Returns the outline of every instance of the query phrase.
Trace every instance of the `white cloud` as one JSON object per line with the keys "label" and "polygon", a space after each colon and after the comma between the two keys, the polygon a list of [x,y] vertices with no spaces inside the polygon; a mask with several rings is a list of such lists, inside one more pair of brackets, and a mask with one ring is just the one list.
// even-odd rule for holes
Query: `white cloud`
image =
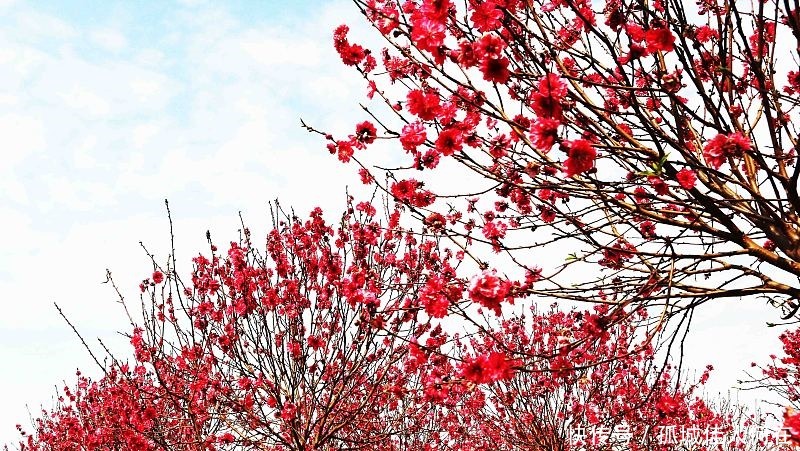
{"label": "white cloud", "polygon": [[323,51],[315,39],[292,36],[278,36],[269,33],[250,31],[239,36],[235,36],[231,41],[221,44],[217,50],[223,52],[234,52],[237,47],[241,49],[244,57],[259,65],[263,69],[276,70],[286,65],[312,67],[319,65]]}
{"label": "white cloud", "polygon": [[49,192],[49,202],[42,204],[48,206],[48,209],[65,209],[71,212],[77,212],[97,210],[115,203],[116,197],[106,184],[89,180],[84,180],[66,175],[52,175],[44,181],[44,186]]}
{"label": "white cloud", "polygon": [[20,13],[16,16],[18,25],[22,31],[27,35],[22,37],[32,39],[39,38],[71,39],[78,35],[77,31],[65,21],[51,15],[38,12],[34,10],[27,10]]}
{"label": "white cloud", "polygon": [[166,59],[165,53],[156,49],[148,48],[150,49],[144,49],[137,52],[134,58],[135,63],[140,65],[144,67],[152,67],[161,66]]}
{"label": "white cloud", "polygon": [[106,116],[110,111],[111,105],[108,100],[96,92],[84,86],[72,86],[70,90],[61,94],[60,96],[65,105],[81,113],[87,114],[91,116]]}
{"label": "white cloud", "polygon": [[177,0],[179,4],[189,7],[195,7],[208,4],[208,0]]}
{"label": "white cloud", "polygon": [[128,45],[127,38],[118,30],[108,28],[106,29],[101,29],[93,31],[90,35],[93,42],[98,46],[110,52],[119,52],[125,49]]}
{"label": "white cloud", "polygon": [[150,121],[134,126],[132,130],[132,144],[137,149],[142,149],[147,146],[153,145],[157,145],[157,143],[154,139],[158,134],[164,130],[165,126],[164,122],[154,121]]}
{"label": "white cloud", "polygon": [[57,77],[42,76],[35,80],[32,90],[41,101],[58,107],[65,106],[74,110],[73,114],[85,115],[91,118],[120,118],[125,116],[150,113],[162,109],[178,91],[177,85],[162,73],[127,62],[114,61],[106,63],[89,62],[76,55],[68,53],[56,58],[50,58],[42,64],[41,74],[58,74]]}
{"label": "white cloud", "polygon": [[75,168],[80,169],[90,169],[96,167],[98,162],[93,153],[97,149],[98,140],[97,136],[93,134],[89,134],[83,138],[82,142],[77,146],[73,154],[73,163]]}
{"label": "white cloud", "polygon": [[20,101],[20,97],[14,94],[2,92],[0,92],[0,106],[7,107],[12,107],[18,105]]}
{"label": "white cloud", "polygon": [[14,93],[20,91],[24,83],[28,78],[39,74],[43,63],[47,58],[46,52],[5,39],[0,32],[0,64],[2,64],[5,70],[0,71],[0,90]]}
{"label": "white cloud", "polygon": [[11,165],[23,159],[34,152],[44,150],[46,143],[43,124],[40,119],[24,115],[9,113],[0,116],[0,134],[4,142],[4,147],[3,152],[5,165]]}

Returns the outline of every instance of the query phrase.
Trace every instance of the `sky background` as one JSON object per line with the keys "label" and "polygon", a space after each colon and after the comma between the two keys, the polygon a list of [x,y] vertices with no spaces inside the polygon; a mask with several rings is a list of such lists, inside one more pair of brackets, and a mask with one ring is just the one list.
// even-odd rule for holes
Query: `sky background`
{"label": "sky background", "polygon": [[[269,218],[267,202],[277,198],[304,214],[317,204],[334,214],[343,207],[345,188],[360,185],[352,167],[342,165],[327,153],[323,141],[299,128],[299,118],[339,135],[349,133],[356,122],[366,118],[358,105],[366,96],[362,79],[340,63],[331,45],[332,28],[345,21],[362,34],[356,10],[347,0],[257,1],[51,1],[19,2],[0,0],[0,294],[0,444],[16,439],[14,424],[29,426],[27,407],[36,415],[40,407],[51,408],[57,387],[74,382],[76,367],[94,376],[99,373],[78,339],[52,306],[56,301],[95,350],[98,338],[124,354],[127,341],[115,332],[129,330],[113,289],[103,282],[108,267],[126,299],[138,303],[138,283],[153,271],[139,241],[164,262],[169,248],[169,227],[163,200],[169,198],[174,223],[179,266],[204,248],[207,229],[220,245],[237,238],[240,211],[256,236],[265,235]],[[717,368],[710,389],[726,391],[752,362],[778,350],[775,330],[763,326],[777,315],[760,304],[732,300],[715,303],[701,310],[685,348],[690,364],[698,369],[710,362]]]}

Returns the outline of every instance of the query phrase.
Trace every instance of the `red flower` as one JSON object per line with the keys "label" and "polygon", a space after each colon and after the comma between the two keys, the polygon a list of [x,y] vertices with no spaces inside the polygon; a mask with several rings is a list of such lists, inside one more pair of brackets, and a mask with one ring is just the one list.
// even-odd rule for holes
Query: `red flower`
{"label": "red flower", "polygon": [[646,56],[649,54],[649,50],[637,44],[631,44],[628,54],[619,58],[619,62],[622,64],[626,64],[630,62]]}
{"label": "red flower", "polygon": [[482,61],[481,66],[481,70],[483,73],[484,80],[495,83],[504,84],[510,79],[510,71],[508,70],[509,60],[505,57],[501,57],[499,58],[487,58]]}
{"label": "red flower", "polygon": [[487,58],[495,58],[500,57],[506,45],[504,41],[494,34],[488,34],[483,36],[480,40],[476,42],[476,51],[480,59]]}
{"label": "red flower", "polygon": [[558,135],[559,122],[550,118],[540,118],[531,126],[531,139],[534,146],[538,149],[545,152],[549,151],[556,142]]}
{"label": "red flower", "polygon": [[785,89],[789,94],[793,94],[795,92],[800,91],[800,71],[789,71],[787,76],[789,85]]}
{"label": "red flower", "polygon": [[621,269],[624,263],[634,256],[633,252],[637,249],[629,243],[623,240],[619,240],[609,247],[608,247],[603,250],[603,257],[598,263],[603,266],[613,269]]}
{"label": "red flower", "polygon": [[675,37],[668,28],[653,28],[645,32],[645,39],[647,46],[647,50],[651,52],[658,51],[663,51],[668,52],[674,50]]}
{"label": "red flower", "polygon": [[629,23],[625,25],[625,30],[626,30],[631,41],[640,42],[645,40],[645,32],[643,28],[637,24],[633,23]]}
{"label": "red flower", "polygon": [[514,374],[514,369],[513,367],[518,361],[508,359],[503,353],[497,352],[493,352],[489,355],[488,362],[488,367],[490,371],[489,373],[492,380],[510,380]]}
{"label": "red flower", "polygon": [[564,170],[567,175],[571,177],[575,175],[581,174],[586,172],[593,168],[597,154],[595,149],[590,142],[584,139],[573,140],[566,142],[568,158],[564,161]]}
{"label": "red flower", "polygon": [[429,191],[425,190],[419,190],[411,197],[410,204],[413,206],[422,208],[431,205],[435,200],[435,195]]}
{"label": "red flower", "polygon": [[504,237],[507,231],[507,227],[505,223],[501,221],[488,221],[482,229],[483,235],[494,242]]}
{"label": "red flower", "polygon": [[676,178],[681,187],[687,190],[693,189],[696,183],[697,177],[694,171],[687,168],[683,168],[676,174]]}
{"label": "red flower", "polygon": [[399,182],[394,183],[391,188],[391,191],[394,197],[401,200],[409,199],[413,195],[414,191],[417,187],[419,182],[415,180],[411,179],[407,179]]}
{"label": "red flower", "polygon": [[440,158],[440,153],[433,149],[429,149],[424,155],[420,155],[416,157],[417,161],[417,167],[434,168],[437,166]]}
{"label": "red flower", "polygon": [[359,64],[366,56],[365,50],[359,45],[349,43],[346,36],[349,30],[349,28],[345,25],[340,25],[334,32],[334,47],[339,54],[344,64],[350,66]]}
{"label": "red flower", "polygon": [[393,196],[398,200],[416,207],[424,207],[432,204],[435,200],[435,195],[428,191],[421,189],[422,183],[413,179],[399,181],[392,185],[390,190]]}
{"label": "red flower", "polygon": [[309,347],[316,350],[320,349],[324,346],[325,342],[320,338],[314,335],[310,335],[307,340],[307,343]]}
{"label": "red flower", "polygon": [[353,155],[354,154],[354,150],[351,142],[345,141],[337,141],[335,148],[339,160],[345,163],[348,162]]}
{"label": "red flower", "polygon": [[555,73],[549,73],[541,79],[538,86],[538,92],[543,95],[551,97],[557,101],[559,101],[565,97],[568,91],[566,83]]}
{"label": "red flower", "polygon": [[444,228],[446,224],[446,220],[444,216],[440,213],[434,212],[424,219],[423,222],[425,226],[435,233],[441,232]]}
{"label": "red flower", "polygon": [[705,26],[698,27],[695,33],[695,36],[698,42],[703,43],[707,42],[713,38],[718,38],[719,34],[717,30],[712,29],[707,25],[703,25]]}
{"label": "red flower", "polygon": [[227,432],[217,437],[218,443],[225,444],[229,444],[234,442],[235,441],[235,437],[231,433]]}
{"label": "red flower", "polygon": [[655,236],[655,224],[651,221],[648,220],[643,222],[639,225],[639,229],[643,237],[647,238],[651,238]]}
{"label": "red flower", "polygon": [[374,179],[368,169],[364,168],[360,168],[358,172],[362,183],[368,185],[373,183]]}
{"label": "red flower", "polygon": [[500,380],[510,380],[514,375],[514,370],[513,366],[515,361],[507,359],[503,353],[497,352],[492,352],[488,355],[484,354],[471,358],[466,358],[460,367],[459,374],[462,378],[477,384],[484,383],[491,383]]}
{"label": "red flower", "polygon": [[499,316],[501,313],[501,303],[509,297],[511,287],[511,283],[507,280],[499,278],[494,272],[484,271],[481,275],[472,279],[469,288],[469,295],[472,300],[489,309]]}
{"label": "red flower", "polygon": [[665,181],[659,177],[655,176],[649,176],[648,180],[653,188],[657,195],[662,196],[669,194],[669,187]]}
{"label": "red flower", "polygon": [[363,144],[370,144],[374,142],[376,138],[377,132],[376,128],[372,123],[368,121],[360,122],[356,127],[356,133],[355,137],[357,141]]}
{"label": "red flower", "polygon": [[562,108],[560,103],[553,97],[541,94],[537,92],[531,96],[531,107],[539,118],[551,118],[560,122],[562,118]]}
{"label": "red flower", "polygon": [[446,34],[446,28],[444,24],[437,21],[431,20],[423,15],[413,14],[411,18],[412,23],[411,38],[412,40],[420,50],[425,50],[434,53],[443,45]]}
{"label": "red flower", "polygon": [[448,128],[441,131],[436,141],[436,149],[444,155],[449,156],[462,149],[463,138],[463,134],[461,130],[454,128]]}
{"label": "red flower", "polygon": [[399,23],[398,18],[399,14],[396,8],[388,4],[379,8],[374,6],[367,9],[366,11],[369,19],[378,29],[383,35],[387,35],[397,27]]}
{"label": "red flower", "polygon": [[334,44],[340,43],[346,40],[347,33],[349,32],[349,27],[344,24],[340,24],[334,31]]}
{"label": "red flower", "polygon": [[420,119],[429,121],[435,119],[440,107],[440,99],[438,93],[432,90],[425,91],[419,90],[413,90],[408,93],[407,99],[408,103],[408,110],[413,114],[417,115]]}
{"label": "red flower", "polygon": [[443,277],[435,275],[428,279],[424,287],[421,289],[419,294],[420,302],[429,316],[433,318],[442,318],[446,316],[450,303],[450,298],[454,296],[456,290],[447,286]]}
{"label": "red flower", "polygon": [[713,169],[718,169],[724,163],[727,158],[732,158],[741,157],[743,153],[751,149],[751,142],[740,132],[729,134],[719,134],[707,143],[703,150],[703,154],[706,161]]}
{"label": "red flower", "polygon": [[416,150],[418,146],[424,143],[426,139],[426,131],[424,126],[418,122],[416,122],[407,124],[401,129],[400,142],[403,148],[408,151],[412,151]]}
{"label": "red flower", "polygon": [[555,220],[556,216],[556,212],[552,209],[548,207],[540,207],[540,216],[542,220],[546,223],[551,223]]}
{"label": "red flower", "polygon": [[297,408],[295,404],[291,403],[285,403],[282,408],[280,412],[280,418],[285,419],[283,420],[289,421],[295,418],[297,414]]}
{"label": "red flower", "polygon": [[459,49],[452,52],[451,56],[457,63],[466,68],[475,66],[478,64],[478,60],[475,49],[476,45],[469,41],[464,40],[459,43]]}
{"label": "red flower", "polygon": [[677,415],[682,409],[682,404],[678,394],[672,395],[664,394],[656,403],[655,407],[658,414],[662,417],[669,417]]}
{"label": "red flower", "polygon": [[154,284],[160,284],[164,279],[164,275],[163,273],[159,271],[155,271],[152,275],[152,279]]}
{"label": "red flower", "polygon": [[483,1],[474,6],[474,10],[470,18],[476,28],[482,32],[488,32],[496,30],[501,24],[501,20],[503,16],[503,12],[498,8],[494,1]]}

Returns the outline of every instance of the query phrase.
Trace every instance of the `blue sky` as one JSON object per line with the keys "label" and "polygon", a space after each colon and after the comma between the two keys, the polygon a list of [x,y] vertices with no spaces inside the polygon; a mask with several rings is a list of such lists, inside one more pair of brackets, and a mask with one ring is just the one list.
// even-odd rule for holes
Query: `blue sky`
{"label": "blue sky", "polygon": [[[51,407],[56,387],[73,380],[76,367],[97,374],[79,341],[51,306],[57,301],[91,344],[97,336],[116,349],[126,350],[125,341],[114,332],[128,329],[110,286],[102,284],[108,267],[130,302],[138,301],[137,284],[151,269],[138,241],[164,260],[168,246],[168,226],[162,199],[169,198],[174,217],[179,264],[205,248],[205,231],[210,229],[220,245],[236,237],[240,210],[255,233],[267,230],[267,201],[279,197],[302,213],[319,204],[333,213],[342,207],[346,185],[355,190],[359,184],[353,168],[343,166],[326,152],[323,142],[299,128],[299,117],[342,136],[364,117],[358,106],[366,91],[360,76],[342,66],[331,46],[331,29],[345,21],[359,34],[357,12],[348,0],[258,1],[211,2],[195,1],[0,1],[0,229],[0,291],[3,301],[0,331],[0,444],[15,438],[14,423],[27,424],[26,403],[35,414],[40,406]],[[704,320],[686,344],[691,365],[700,368],[710,362],[719,368],[716,387],[723,390],[732,385],[751,361],[764,357],[764,349],[777,349],[773,331],[764,332],[763,321],[776,318],[760,304],[737,305],[718,303],[703,310]]]}

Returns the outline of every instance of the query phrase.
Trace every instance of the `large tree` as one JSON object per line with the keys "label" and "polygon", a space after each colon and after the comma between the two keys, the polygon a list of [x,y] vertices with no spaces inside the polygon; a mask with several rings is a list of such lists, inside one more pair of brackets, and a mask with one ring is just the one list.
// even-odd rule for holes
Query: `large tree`
{"label": "large tree", "polygon": [[[673,0],[484,0],[354,0],[364,16],[385,39],[385,48],[368,49],[352,41],[344,24],[334,32],[334,44],[344,63],[354,67],[368,83],[366,111],[372,116],[347,137],[327,136],[330,151],[342,160],[359,162],[365,182],[376,182],[422,219],[465,248],[480,265],[497,266],[498,258],[479,252],[481,241],[529,272],[542,269],[541,280],[525,289],[526,294],[563,299],[663,307],[665,319],[714,298],[759,298],[782,308],[787,319],[800,309],[800,230],[797,153],[797,94],[799,90],[800,4],[795,0],[736,1],[701,0],[695,5]],[[355,152],[386,139],[397,153],[406,153],[405,163],[372,160],[369,152]],[[453,176],[449,185],[425,173]],[[385,182],[377,166],[389,173]]]}

